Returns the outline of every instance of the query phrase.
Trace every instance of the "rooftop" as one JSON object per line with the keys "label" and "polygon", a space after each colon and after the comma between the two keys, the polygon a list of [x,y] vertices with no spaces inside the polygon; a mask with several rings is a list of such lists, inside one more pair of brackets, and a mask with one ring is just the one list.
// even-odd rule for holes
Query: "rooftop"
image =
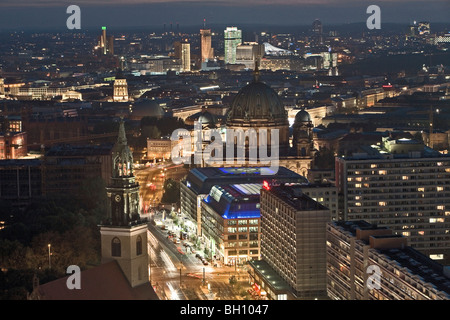
{"label": "rooftop", "polygon": [[231,185],[213,186],[210,193],[203,201],[206,203],[225,219],[248,218],[259,218],[260,216],[259,204],[260,200],[260,191],[262,187],[262,184],[235,184]]}
{"label": "rooftop", "polygon": [[214,185],[248,184],[268,182],[272,184],[283,183],[308,183],[307,179],[300,175],[284,167],[279,167],[278,173],[273,172],[269,167],[226,167],[222,168],[212,167],[205,167],[203,168],[195,168],[190,171],[185,182],[184,183],[198,194],[208,194]]}
{"label": "rooftop", "polygon": [[306,195],[302,191],[302,186],[298,184],[286,184],[278,186],[272,186],[266,191],[275,195],[287,204],[294,208],[295,210],[300,211],[329,210],[327,208]]}
{"label": "rooftop", "polygon": [[[429,283],[439,291],[445,292],[450,297],[450,279],[444,275],[444,266],[433,260],[416,250],[408,246],[401,248],[379,249],[373,249],[384,255],[392,261],[392,263],[397,265],[404,269],[414,277],[415,276],[419,277],[422,280]],[[335,221],[331,223],[356,236],[356,229],[367,230],[390,230],[385,227],[379,227],[362,220],[357,220],[355,221]],[[388,234],[378,234],[371,237],[382,238],[402,238],[402,235]],[[361,239],[359,240],[369,244],[369,242]]]}

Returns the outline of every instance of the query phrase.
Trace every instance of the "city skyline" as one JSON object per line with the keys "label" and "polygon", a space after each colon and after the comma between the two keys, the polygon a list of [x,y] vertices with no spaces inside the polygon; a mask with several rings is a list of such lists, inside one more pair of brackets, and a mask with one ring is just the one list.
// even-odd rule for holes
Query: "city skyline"
{"label": "city skyline", "polygon": [[[225,2],[221,1],[208,2],[204,1],[170,1],[166,2],[139,0],[122,3],[118,1],[110,2],[105,6],[103,1],[98,0],[90,3],[84,1],[78,2],[82,13],[82,29],[105,25],[113,27],[141,27],[160,26],[171,23],[186,26],[201,26],[206,18],[206,24],[252,24],[275,25],[310,25],[315,18],[319,19],[325,24],[342,24],[360,22],[365,22],[369,16],[366,12],[367,7],[372,3],[349,0],[344,2],[328,1],[323,0],[318,2],[304,1],[283,1],[276,4],[271,4],[266,1]],[[67,1],[58,2],[50,1],[42,1],[33,2],[24,0],[19,2],[3,1],[0,5],[3,9],[0,13],[0,29],[5,30],[22,29],[65,28],[68,15],[65,9],[72,4]],[[426,7],[419,1],[400,1],[382,1],[378,3],[382,13],[381,17],[382,23],[398,23],[409,24],[415,20],[420,21],[424,20],[436,23],[449,22],[447,13],[450,8],[446,1],[437,0],[428,2]]]}

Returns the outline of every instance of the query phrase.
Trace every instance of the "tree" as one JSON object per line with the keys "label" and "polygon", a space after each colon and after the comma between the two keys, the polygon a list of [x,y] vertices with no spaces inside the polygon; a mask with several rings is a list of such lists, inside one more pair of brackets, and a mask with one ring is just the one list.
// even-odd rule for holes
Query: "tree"
{"label": "tree", "polygon": [[164,193],[161,200],[162,203],[179,203],[180,199],[180,183],[170,178],[164,182],[163,190],[164,188]]}

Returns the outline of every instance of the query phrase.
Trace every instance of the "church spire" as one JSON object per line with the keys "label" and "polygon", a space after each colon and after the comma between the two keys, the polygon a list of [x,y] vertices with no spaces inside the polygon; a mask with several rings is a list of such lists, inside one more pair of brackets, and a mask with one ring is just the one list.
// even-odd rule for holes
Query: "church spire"
{"label": "church spire", "polygon": [[125,129],[124,122],[123,118],[121,117],[119,128],[119,132],[117,142],[116,144],[121,145],[127,146],[127,141]]}
{"label": "church spire", "polygon": [[133,159],[132,153],[127,143],[125,128],[123,118],[121,118],[118,136],[117,141],[113,148],[112,152],[113,162],[113,178],[124,177],[129,177],[133,176],[133,171],[132,167]]}

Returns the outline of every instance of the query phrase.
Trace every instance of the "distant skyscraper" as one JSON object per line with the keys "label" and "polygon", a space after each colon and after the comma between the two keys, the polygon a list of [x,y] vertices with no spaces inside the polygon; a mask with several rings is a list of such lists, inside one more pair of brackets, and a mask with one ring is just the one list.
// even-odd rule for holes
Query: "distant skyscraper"
{"label": "distant skyscraper", "polygon": [[430,34],[430,23],[428,22],[426,22],[422,21],[424,22],[419,22],[418,27],[418,31],[419,35],[426,35]]}
{"label": "distant skyscraper", "polygon": [[0,76],[0,96],[4,95],[5,93],[4,79]]}
{"label": "distant skyscraper", "polygon": [[323,29],[321,21],[319,19],[315,19],[312,25],[312,31],[314,39],[317,43],[322,43],[323,41]]}
{"label": "distant skyscraper", "polygon": [[236,50],[238,46],[242,43],[242,31],[240,30],[235,27],[227,27],[224,33],[225,58],[225,64],[235,64],[236,62]]}
{"label": "distant skyscraper", "polygon": [[206,62],[213,59],[214,55],[211,40],[212,42],[212,37],[211,30],[209,29],[202,29],[200,30],[201,40],[201,63]]}
{"label": "distant skyscraper", "polygon": [[190,44],[185,42],[180,42],[178,41],[174,43],[175,58],[181,60],[181,68],[183,72],[187,72],[191,71],[191,61],[190,48]]}
{"label": "distant skyscraper", "polygon": [[98,47],[103,55],[108,55],[106,54],[114,55],[114,37],[110,36],[107,36],[106,32],[106,28],[104,25],[102,28],[102,34],[99,38],[98,45]]}

